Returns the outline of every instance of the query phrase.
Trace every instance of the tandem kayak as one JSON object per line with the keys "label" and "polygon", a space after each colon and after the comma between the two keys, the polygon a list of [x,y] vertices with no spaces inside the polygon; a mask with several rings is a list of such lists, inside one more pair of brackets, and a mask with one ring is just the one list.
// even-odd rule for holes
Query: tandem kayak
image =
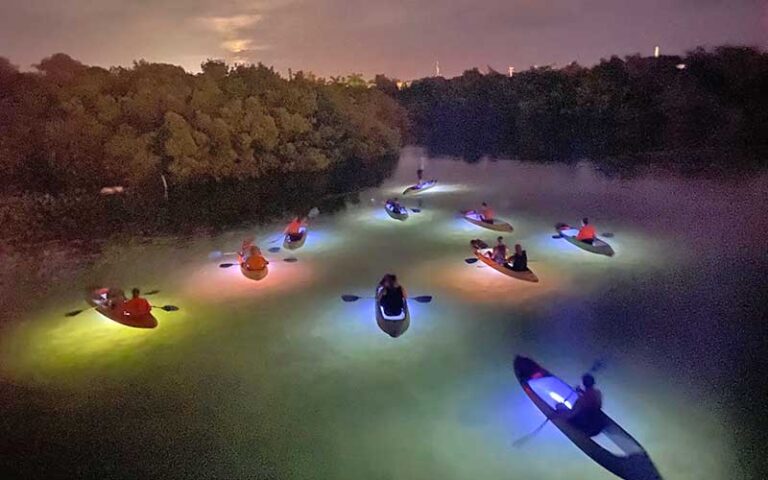
{"label": "tandem kayak", "polygon": [[494,219],[489,222],[483,221],[478,213],[474,211],[463,212],[463,218],[471,223],[481,227],[496,231],[507,232],[513,232],[513,227],[509,223],[499,219]]}
{"label": "tandem kayak", "polygon": [[96,309],[96,311],[108,318],[123,325],[135,328],[143,328],[147,329],[157,327],[158,323],[157,319],[150,313],[143,315],[130,315],[121,308],[110,308],[107,304],[107,296],[106,289],[100,288],[88,292],[86,299],[87,303]]}
{"label": "tandem kayak", "polygon": [[556,231],[567,241],[586,251],[597,254],[609,256],[610,257],[614,255],[615,253],[611,246],[603,240],[596,237],[592,244],[575,239],[579,229],[572,228],[565,226],[567,227],[556,227]]}
{"label": "tandem kayak", "polygon": [[397,210],[392,202],[388,200],[385,204],[385,209],[391,218],[398,220],[405,221],[408,217],[408,212],[406,207],[402,206],[400,210]]}
{"label": "tandem kayak", "polygon": [[602,429],[598,435],[590,436],[564,419],[557,410],[558,406],[570,409],[577,398],[577,392],[563,380],[555,376],[534,361],[526,357],[516,356],[514,363],[514,372],[524,391],[542,413],[581,450],[601,466],[625,480],[661,480],[661,476],[645,450],[634,438],[603,412]]}
{"label": "tandem kayak", "polygon": [[290,250],[294,250],[298,249],[303,246],[307,237],[308,233],[307,227],[301,227],[299,231],[299,236],[294,237],[289,234],[285,234],[283,245],[283,247]]}
{"label": "tandem kayak", "polygon": [[379,328],[393,338],[396,338],[402,335],[410,327],[410,316],[406,299],[403,303],[403,308],[399,315],[393,316],[386,315],[377,298],[379,289],[376,289],[375,301],[376,319]]}
{"label": "tandem kayak", "polygon": [[410,186],[403,191],[403,195],[414,194],[420,193],[435,186],[437,183],[437,179],[430,179],[432,180],[422,181],[414,185]]}
{"label": "tandem kayak", "polygon": [[534,272],[529,269],[522,271],[513,270],[511,264],[507,263],[501,265],[489,257],[487,254],[493,252],[493,248],[483,248],[473,241],[469,243],[471,244],[474,255],[482,262],[488,266],[503,274],[516,279],[529,282],[538,283],[539,279]]}

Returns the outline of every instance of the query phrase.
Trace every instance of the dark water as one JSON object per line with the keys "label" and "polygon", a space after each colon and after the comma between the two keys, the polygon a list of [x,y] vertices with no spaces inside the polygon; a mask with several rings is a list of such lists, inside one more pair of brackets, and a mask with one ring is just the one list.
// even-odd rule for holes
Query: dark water
{"label": "dark water", "polygon": [[[472,165],[457,160],[424,158],[422,150],[405,149],[396,172],[380,188],[365,190],[342,210],[320,213],[302,250],[271,254],[270,274],[259,283],[245,279],[236,268],[222,269],[207,257],[212,250],[234,250],[244,235],[255,234],[264,247],[279,245],[280,223],[264,228],[230,230],[214,236],[144,240],[116,239],[90,257],[72,258],[47,278],[15,264],[16,282],[4,282],[4,298],[35,298],[4,324],[0,344],[0,442],[5,478],[270,478],[390,479],[613,478],[550,425],[521,449],[512,443],[543,420],[515,379],[510,366],[515,354],[530,355],[570,382],[600,358],[606,367],[596,375],[605,397],[605,410],[643,444],[666,479],[749,479],[763,453],[754,424],[761,403],[755,395],[765,310],[760,299],[765,284],[768,175],[729,179],[693,178],[652,170],[627,178],[605,176],[589,165],[546,165],[484,160]],[[466,263],[471,238],[490,240],[496,235],[459,219],[455,212],[478,205],[485,199],[516,227],[506,240],[522,243],[541,282],[530,285]],[[147,331],[124,328],[91,311],[66,319],[61,313],[83,306],[81,288],[99,283],[162,289],[152,303],[180,305],[178,313],[158,312],[159,328]],[[395,341],[377,329],[371,302],[341,303],[340,293],[369,295],[380,275],[396,271],[412,295],[431,294],[436,299],[429,305],[412,303],[412,325],[405,335]],[[617,252],[613,259],[591,254],[550,236],[557,221],[574,222],[588,214]],[[381,203],[411,183],[422,160],[428,177],[439,178],[439,186],[405,203],[423,210],[401,223],[387,217]],[[299,259],[295,264],[282,261],[291,254]]]}

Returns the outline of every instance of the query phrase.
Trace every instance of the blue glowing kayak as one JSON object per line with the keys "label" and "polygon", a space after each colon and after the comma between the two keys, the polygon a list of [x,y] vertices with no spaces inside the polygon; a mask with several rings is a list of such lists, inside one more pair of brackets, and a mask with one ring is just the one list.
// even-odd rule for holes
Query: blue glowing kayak
{"label": "blue glowing kayak", "polygon": [[393,316],[386,315],[378,300],[378,296],[379,288],[377,288],[375,306],[377,323],[381,330],[393,338],[396,338],[400,336],[409,328],[410,322],[410,317],[407,300],[403,300],[403,308],[399,315]]}
{"label": "blue glowing kayak", "polygon": [[285,234],[284,240],[283,247],[290,250],[294,250],[298,249],[304,245],[306,239],[308,234],[308,230],[306,226],[300,228],[298,237],[293,237],[289,234]]}
{"label": "blue glowing kayak", "polygon": [[385,204],[385,209],[391,218],[398,220],[405,221],[408,217],[408,212],[407,208],[401,205],[399,210],[392,201],[388,200]]}
{"label": "blue glowing kayak", "polygon": [[523,389],[539,410],[579,448],[592,459],[606,469],[625,480],[662,480],[660,475],[647,453],[635,439],[608,416],[602,413],[602,428],[599,434],[592,436],[588,435],[565,419],[557,410],[558,405],[570,409],[578,397],[577,392],[568,384],[545,369],[529,358],[517,356],[514,362],[515,374]]}
{"label": "blue glowing kayak", "polygon": [[410,186],[403,191],[403,195],[413,194],[420,193],[435,186],[437,183],[437,179],[431,179],[433,180],[422,181],[414,185]]}

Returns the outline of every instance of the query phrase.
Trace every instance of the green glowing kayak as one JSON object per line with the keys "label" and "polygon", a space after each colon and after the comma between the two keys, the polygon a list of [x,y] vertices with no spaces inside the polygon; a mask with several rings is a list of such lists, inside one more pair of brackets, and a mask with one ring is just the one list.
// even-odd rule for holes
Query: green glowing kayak
{"label": "green glowing kayak", "polygon": [[488,222],[481,220],[480,215],[474,211],[463,212],[463,218],[473,224],[485,228],[496,231],[505,232],[513,232],[513,227],[509,223],[499,219],[493,219],[492,221]]}
{"label": "green glowing kayak", "polygon": [[602,411],[598,434],[589,435],[566,420],[560,412],[562,408],[571,409],[579,394],[568,384],[545,369],[529,358],[517,356],[514,362],[514,372],[524,391],[540,411],[581,450],[601,466],[625,480],[662,480],[660,475],[644,448],[628,433]]}
{"label": "green glowing kayak", "polygon": [[149,329],[157,327],[158,323],[157,319],[150,313],[143,315],[131,315],[120,307],[110,308],[107,304],[107,290],[104,288],[99,288],[88,292],[86,299],[87,303],[93,307],[97,312],[113,321],[129,327]]}
{"label": "green glowing kayak", "polygon": [[[379,328],[393,338],[397,338],[407,331],[410,325],[410,316],[407,301],[404,299],[403,308],[399,315],[393,316],[386,315],[377,298],[375,301],[376,319]],[[379,290],[378,288],[375,291],[377,295]]]}
{"label": "green glowing kayak", "polygon": [[596,237],[592,244],[585,242],[576,239],[577,229],[569,228],[563,228],[556,226],[556,231],[567,241],[586,251],[597,254],[612,257],[615,253],[611,246],[603,240]]}
{"label": "green glowing kayak", "polygon": [[408,217],[408,212],[407,208],[403,206],[398,210],[392,201],[388,200],[385,204],[385,209],[391,218],[398,220],[405,221]]}

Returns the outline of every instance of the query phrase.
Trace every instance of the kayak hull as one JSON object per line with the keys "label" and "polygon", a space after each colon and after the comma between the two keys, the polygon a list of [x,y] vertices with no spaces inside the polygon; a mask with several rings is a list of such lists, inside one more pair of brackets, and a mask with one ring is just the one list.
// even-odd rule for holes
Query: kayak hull
{"label": "kayak hull", "polygon": [[480,219],[478,214],[473,211],[470,211],[463,214],[463,218],[469,222],[477,226],[495,231],[504,232],[511,232],[514,230],[511,224],[502,220],[494,219],[493,223],[486,222]]}
{"label": "kayak hull", "polygon": [[158,320],[150,313],[145,315],[137,316],[128,315],[121,308],[113,309],[109,308],[105,303],[106,299],[98,294],[99,289],[88,292],[86,299],[87,303],[93,307],[97,312],[113,321],[122,325],[134,328],[150,329],[158,327]]}
{"label": "kayak hull", "polygon": [[525,357],[517,356],[514,362],[515,374],[524,391],[542,413],[583,452],[604,468],[621,478],[627,480],[661,480],[661,476],[645,450],[634,438],[603,412],[603,428],[599,435],[607,437],[622,453],[617,453],[603,447],[590,436],[564,419],[555,407],[556,403],[567,403],[570,409],[578,396],[569,385],[543,368],[533,360]]}
{"label": "kayak hull", "polygon": [[591,253],[612,257],[615,253],[611,246],[606,241],[596,237],[592,244],[587,243],[576,239],[576,236],[568,233],[562,229],[556,229],[557,232],[568,242],[584,250]]}
{"label": "kayak hull", "polygon": [[295,250],[301,248],[304,244],[308,235],[308,231],[306,227],[302,227],[300,230],[300,238],[293,240],[289,234],[286,234],[284,238],[283,247],[289,250]]}
{"label": "kayak hull", "polygon": [[418,194],[427,190],[433,187],[437,184],[437,179],[433,179],[410,186],[404,190],[402,194],[405,195],[414,194]]}
{"label": "kayak hull", "polygon": [[[390,319],[385,316],[377,298],[375,301],[375,313],[377,324],[382,331],[393,338],[397,338],[406,332],[410,325],[410,315],[407,302],[405,300],[402,316],[402,318],[396,319]],[[378,294],[378,289],[374,291]]]}
{"label": "kayak hull", "polygon": [[405,221],[409,215],[404,206],[402,212],[397,212],[393,207],[392,203],[386,201],[385,205],[385,209],[390,217],[397,220],[401,221]]}
{"label": "kayak hull", "polygon": [[516,271],[511,268],[508,263],[500,265],[486,255],[486,251],[492,251],[492,249],[479,249],[474,247],[472,249],[475,256],[486,265],[503,274],[512,278],[523,281],[534,283],[538,283],[539,279],[534,272],[529,269],[525,271]]}
{"label": "kayak hull", "polygon": [[263,269],[255,270],[251,270],[247,268],[245,263],[241,263],[240,268],[242,275],[251,280],[255,280],[256,281],[261,280],[267,276],[269,270],[267,265]]}

